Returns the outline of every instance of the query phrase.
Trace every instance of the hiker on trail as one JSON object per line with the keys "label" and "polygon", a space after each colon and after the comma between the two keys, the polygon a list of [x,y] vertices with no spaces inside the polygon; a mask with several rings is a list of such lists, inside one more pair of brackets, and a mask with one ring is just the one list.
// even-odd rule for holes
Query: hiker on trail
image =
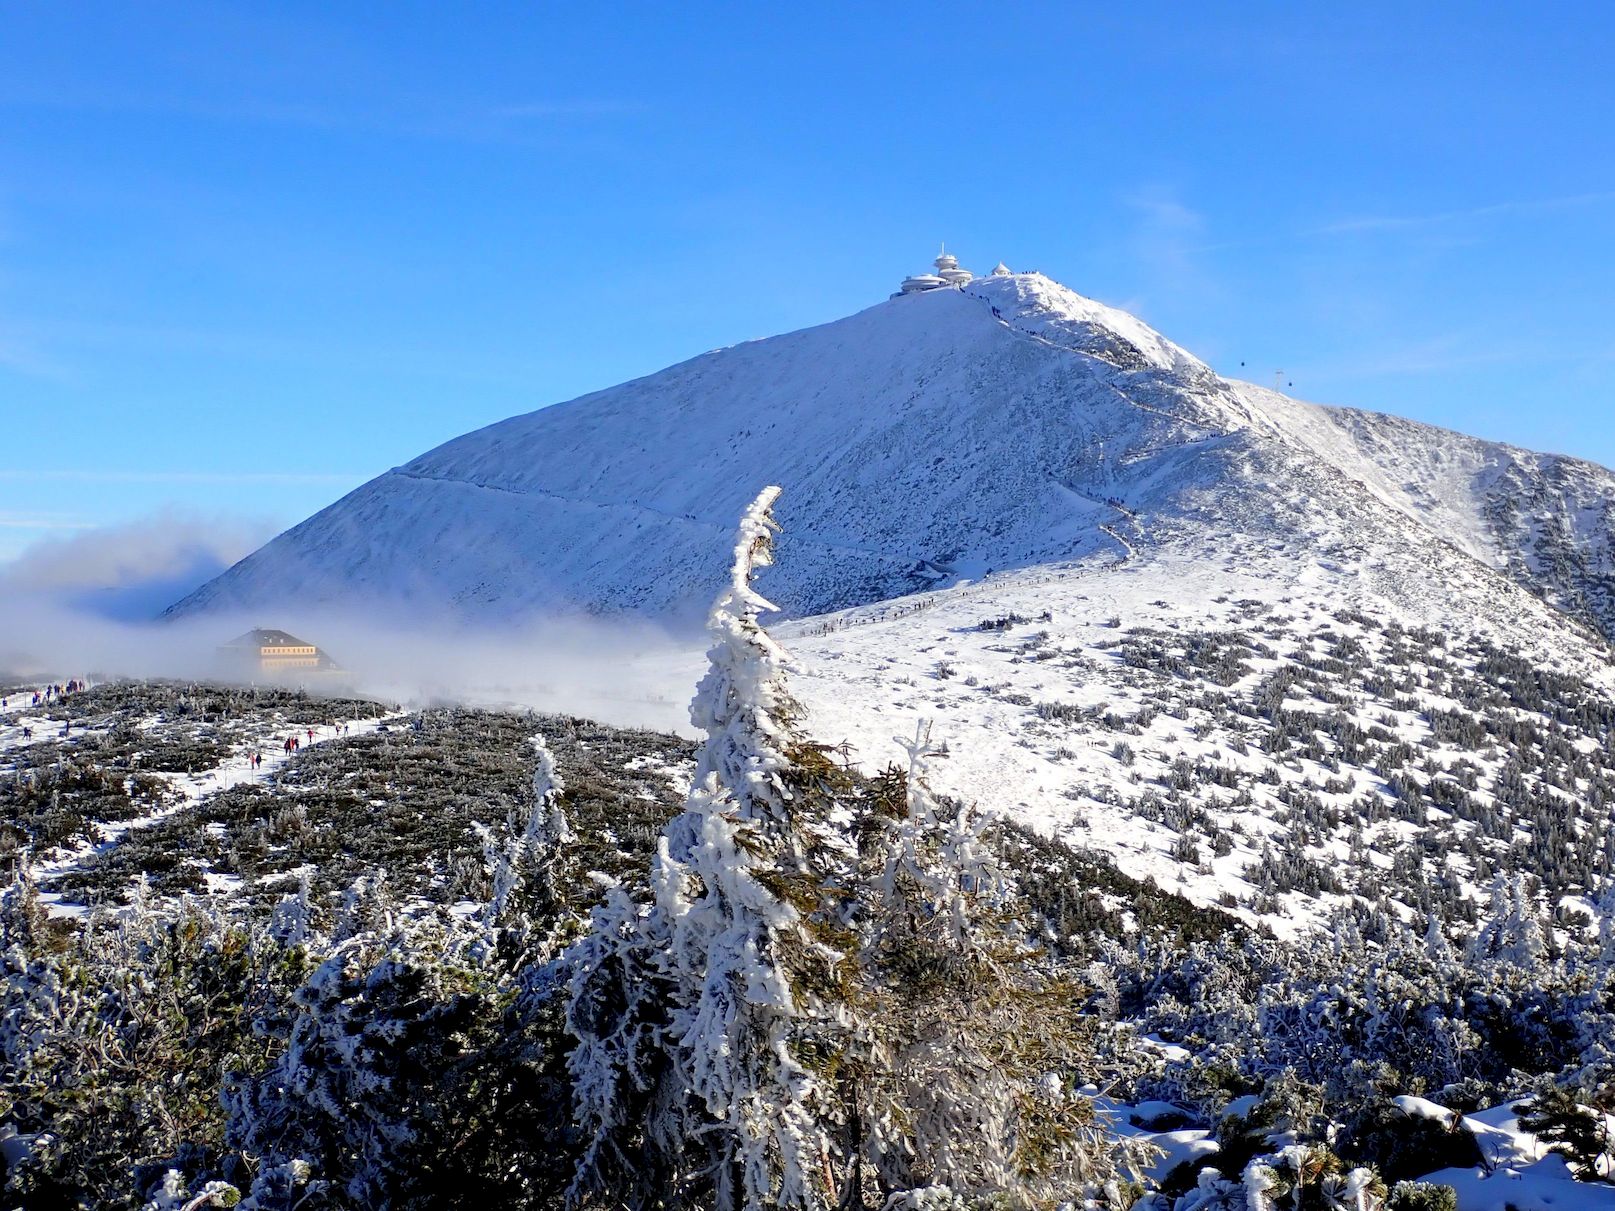
{"label": "hiker on trail", "polygon": [[314,736],[314,730],[310,727],[307,731],[307,737],[309,742],[312,743]]}
{"label": "hiker on trail", "polygon": [[292,741],[289,736],[284,742],[283,747],[284,751],[289,754],[292,750]]}

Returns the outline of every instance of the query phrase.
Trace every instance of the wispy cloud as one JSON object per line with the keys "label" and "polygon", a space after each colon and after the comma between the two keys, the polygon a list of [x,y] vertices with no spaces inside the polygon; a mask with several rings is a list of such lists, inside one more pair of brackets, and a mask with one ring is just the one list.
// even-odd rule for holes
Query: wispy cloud
{"label": "wispy cloud", "polygon": [[1485,333],[1454,332],[1435,335],[1374,350],[1358,350],[1348,358],[1315,363],[1299,367],[1294,373],[1314,379],[1322,377],[1345,380],[1405,377],[1432,374],[1448,374],[1486,366],[1525,365],[1547,360],[1554,356],[1549,350],[1527,343],[1497,341]]}
{"label": "wispy cloud", "polygon": [[1178,199],[1172,192],[1159,188],[1134,191],[1122,199],[1138,218],[1135,241],[1140,252],[1156,270],[1171,277],[1197,272],[1192,256],[1205,226],[1204,216]]}
{"label": "wispy cloud", "polygon": [[168,510],[132,521],[103,527],[77,521],[34,527],[41,529],[72,529],[79,533],[41,539],[8,564],[0,564],[0,588],[48,589],[109,588],[172,577],[198,565],[222,569],[252,550],[276,532],[272,524],[254,519],[205,517],[180,511]]}
{"label": "wispy cloud", "polygon": [[523,140],[534,123],[600,119],[644,113],[648,107],[630,100],[605,97],[550,98],[504,103],[427,103],[408,95],[337,96],[313,100],[275,96],[232,96],[226,101],[215,97],[128,91],[103,93],[9,90],[0,85],[0,106],[84,113],[293,128],[339,134],[480,143]]}
{"label": "wispy cloud", "polygon": [[[267,521],[169,509],[110,526],[73,523],[66,527],[35,529],[30,537],[15,543],[0,529],[0,646],[16,639],[16,623],[32,615],[63,629],[65,638],[77,636],[88,617],[148,620],[270,538],[277,528]],[[0,663],[16,651],[0,652]]]}
{"label": "wispy cloud", "polygon": [[0,334],[0,367],[33,377],[57,377],[56,373],[47,361],[43,359],[33,350],[19,342]]}
{"label": "wispy cloud", "polygon": [[36,342],[23,334],[23,327],[9,315],[0,314],[0,369],[38,379],[65,381],[71,377],[64,368],[40,350]]}
{"label": "wispy cloud", "polygon": [[1368,215],[1345,218],[1316,227],[1303,234],[1322,235],[1387,232],[1436,227],[1498,217],[1529,215],[1615,203],[1615,191],[1603,191],[1538,199],[1509,201],[1473,207],[1413,215]]}
{"label": "wispy cloud", "polygon": [[1130,242],[1135,263],[1142,268],[1143,296],[1129,301],[1126,309],[1152,311],[1151,303],[1166,300],[1178,302],[1191,298],[1207,303],[1222,297],[1222,287],[1204,257],[1208,221],[1203,213],[1182,201],[1174,189],[1160,185],[1138,188],[1122,196],[1121,201],[1134,217]]}

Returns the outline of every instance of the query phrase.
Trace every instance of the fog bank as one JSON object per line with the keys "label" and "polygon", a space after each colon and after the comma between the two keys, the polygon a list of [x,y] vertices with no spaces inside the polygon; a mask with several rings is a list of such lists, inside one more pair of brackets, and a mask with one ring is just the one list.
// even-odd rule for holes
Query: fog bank
{"label": "fog bank", "polygon": [[[16,682],[58,681],[73,677],[206,679],[300,685],[312,692],[361,694],[411,707],[453,703],[570,713],[624,726],[642,726],[689,733],[687,705],[704,666],[704,641],[698,633],[675,634],[643,622],[572,618],[552,619],[494,629],[442,624],[428,626],[373,611],[283,611],[273,617],[210,615],[169,622],[126,622],[88,611],[76,600],[76,591],[27,590],[0,586],[0,679]],[[339,673],[287,673],[271,679],[225,657],[219,648],[255,627],[282,629],[317,646],[341,668]]]}

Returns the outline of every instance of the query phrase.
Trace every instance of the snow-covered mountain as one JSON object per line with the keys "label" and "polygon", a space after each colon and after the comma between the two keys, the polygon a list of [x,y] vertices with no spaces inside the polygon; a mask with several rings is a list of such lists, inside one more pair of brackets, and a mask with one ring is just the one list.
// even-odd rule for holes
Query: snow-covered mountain
{"label": "snow-covered mountain", "polygon": [[1012,569],[1165,552],[1279,552],[1393,580],[1455,575],[1485,598],[1498,572],[1609,633],[1615,632],[1615,474],[1586,462],[1532,453],[1385,416],[1300,403],[1223,377],[1131,316],[1087,299],[1038,274],[1014,274],[894,298],[838,322],[712,352],[645,378],[486,427],[391,470],[287,532],[175,606],[172,613],[279,605],[358,604],[485,621],[560,609],[684,616],[705,605],[737,511],[764,483],[782,484],[785,538],[767,589],[791,614],[814,614]]}
{"label": "snow-covered mountain", "polygon": [[1471,914],[1497,871],[1534,874],[1556,907],[1571,909],[1615,867],[1615,537],[1615,474],[1588,462],[1533,453],[1388,416],[1308,404],[1218,374],[1141,323],[1032,273],[904,294],[836,323],[710,353],[652,376],[471,433],[382,476],[280,537],[175,607],[174,612],[328,602],[497,621],[558,608],[682,617],[703,608],[727,559],[735,516],[764,483],[782,484],[782,541],[760,587],[798,620],[779,630],[800,663],[796,684],[819,740],[850,743],[868,769],[897,755],[891,738],[930,718],[955,750],[934,776],[941,788],[1108,856],[1125,872],[1290,929],[1355,896],[1399,913]]}

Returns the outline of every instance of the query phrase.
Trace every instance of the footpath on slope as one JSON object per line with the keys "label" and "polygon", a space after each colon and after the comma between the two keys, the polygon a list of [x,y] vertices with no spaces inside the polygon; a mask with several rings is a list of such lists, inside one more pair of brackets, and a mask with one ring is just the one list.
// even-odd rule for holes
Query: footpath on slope
{"label": "footpath on slope", "polygon": [[[44,861],[29,861],[29,876],[37,883],[75,872],[87,858],[107,852],[133,832],[152,827],[213,794],[248,783],[266,784],[299,752],[308,747],[370,734],[407,713],[395,710],[377,718],[355,718],[334,724],[276,728],[273,734],[264,731],[240,746],[238,751],[211,769],[190,773],[157,773],[177,795],[153,812],[127,820],[95,822],[101,841],[84,843]],[[8,704],[0,707],[0,761],[12,749],[43,740],[71,737],[71,731],[33,706],[31,694],[45,686],[28,686],[26,690],[8,695]],[[88,906],[65,901],[59,892],[41,892],[41,898],[53,917],[77,917],[89,912]],[[283,743],[294,736],[299,745],[288,751]],[[80,727],[77,734],[94,734],[99,728]],[[261,753],[261,764],[254,766],[252,756]]]}

